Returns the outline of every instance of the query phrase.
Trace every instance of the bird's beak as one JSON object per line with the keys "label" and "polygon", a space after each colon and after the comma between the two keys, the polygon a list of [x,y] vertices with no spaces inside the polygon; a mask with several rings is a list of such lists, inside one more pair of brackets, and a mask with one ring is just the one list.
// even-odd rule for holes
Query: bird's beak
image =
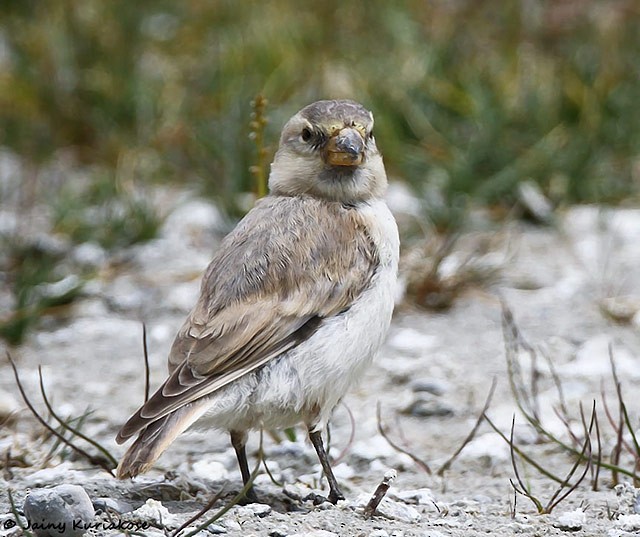
{"label": "bird's beak", "polygon": [[364,150],[365,146],[363,138],[359,131],[354,128],[346,127],[332,135],[327,144],[325,160],[328,164],[336,166],[357,166],[362,163],[364,156]]}

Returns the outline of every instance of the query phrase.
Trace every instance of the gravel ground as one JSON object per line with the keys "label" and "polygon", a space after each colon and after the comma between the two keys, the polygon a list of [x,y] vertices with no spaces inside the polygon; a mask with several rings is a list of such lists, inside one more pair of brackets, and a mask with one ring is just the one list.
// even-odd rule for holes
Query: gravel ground
{"label": "gravel ground", "polygon": [[[605,211],[594,207],[575,207],[559,216],[556,228],[514,224],[491,235],[491,250],[473,260],[494,268],[498,276],[492,284],[467,290],[447,312],[429,313],[399,304],[387,342],[372,368],[335,411],[331,426],[331,454],[338,460],[334,468],[348,499],[335,506],[304,499],[313,491],[323,494],[324,486],[316,456],[300,430],[294,442],[265,433],[262,447],[277,485],[263,472],[257,478],[257,493],[264,503],[233,507],[198,535],[323,536],[472,536],[490,533],[501,535],[632,535],[640,531],[640,511],[633,486],[624,482],[613,488],[611,472],[602,470],[597,491],[590,490],[591,475],[549,514],[539,516],[531,500],[515,495],[509,479],[515,479],[508,445],[485,422],[443,476],[435,472],[460,447],[479,415],[494,378],[497,386],[488,414],[506,435],[516,412],[515,441],[520,448],[552,473],[565,476],[574,461],[555,445],[541,440],[518,412],[509,384],[501,322],[502,301],[510,307],[522,336],[538,353],[539,414],[545,427],[567,440],[566,430],[554,412],[559,400],[546,355],[562,380],[564,397],[575,431],[579,431],[579,402],[589,408],[596,399],[602,432],[602,454],[607,457],[616,441],[601,404],[605,394],[614,415],[618,413],[608,351],[614,355],[633,424],[638,422],[639,405],[633,395],[640,382],[640,210]],[[125,451],[113,441],[116,431],[143,399],[142,320],[147,326],[152,388],[165,376],[165,360],[171,341],[197,294],[199,278],[224,230],[224,222],[212,206],[188,196],[170,197],[176,205],[157,240],[108,256],[95,245],[69,246],[69,255],[78,262],[95,264],[99,275],[86,286],[85,297],[61,314],[47,318],[22,347],[11,350],[27,390],[40,410],[44,408],[38,390],[37,366],[41,365],[47,393],[58,414],[72,418],[91,410],[81,429],[118,457]],[[48,438],[22,403],[7,362],[0,369],[0,415],[14,414],[0,428],[0,535],[20,535],[9,502],[9,489],[20,511],[29,491],[62,484],[81,484],[97,507],[117,509],[122,514],[97,515],[89,535],[118,535],[125,529],[139,529],[145,535],[160,535],[181,525],[224,488],[210,515],[226,506],[242,484],[227,436],[213,431],[192,431],[178,438],[150,473],[133,481],[118,481]],[[520,474],[544,505],[553,496],[558,484],[520,462]],[[461,259],[489,236],[487,231],[464,235],[442,270],[455,271]],[[396,470],[397,477],[374,517],[364,517],[363,508],[388,470]],[[431,466],[431,475],[378,434],[377,407],[388,437]],[[523,351],[515,358],[527,375],[530,370],[530,356]],[[250,441],[252,464],[260,446],[257,432]]]}

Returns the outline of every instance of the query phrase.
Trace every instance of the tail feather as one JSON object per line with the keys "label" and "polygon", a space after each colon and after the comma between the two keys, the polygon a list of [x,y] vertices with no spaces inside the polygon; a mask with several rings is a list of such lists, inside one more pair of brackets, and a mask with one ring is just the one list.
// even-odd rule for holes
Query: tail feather
{"label": "tail feather", "polygon": [[117,478],[122,479],[135,476],[148,470],[169,445],[174,441],[176,437],[184,431],[206,412],[209,405],[202,402],[188,405],[181,408],[153,422],[140,432],[137,438],[124,455],[117,468]]}

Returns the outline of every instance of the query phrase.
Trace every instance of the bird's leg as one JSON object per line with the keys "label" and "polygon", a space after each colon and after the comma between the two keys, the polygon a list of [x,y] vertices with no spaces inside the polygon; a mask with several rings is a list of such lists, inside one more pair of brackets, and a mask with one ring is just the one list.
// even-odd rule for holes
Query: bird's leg
{"label": "bird's leg", "polygon": [[326,451],[325,451],[321,434],[321,431],[314,431],[310,428],[308,432],[309,438],[315,449],[328,482],[330,490],[328,497],[328,499],[331,503],[336,504],[338,500],[344,500],[345,498],[340,490],[336,479],[331,468]]}
{"label": "bird's leg", "polygon": [[[247,435],[246,431],[230,431],[231,442],[236,454],[242,477],[245,486],[250,482],[251,476],[249,469],[245,447],[247,439]],[[252,485],[247,490],[245,494],[246,500],[250,503],[257,503],[258,501],[257,497]]]}

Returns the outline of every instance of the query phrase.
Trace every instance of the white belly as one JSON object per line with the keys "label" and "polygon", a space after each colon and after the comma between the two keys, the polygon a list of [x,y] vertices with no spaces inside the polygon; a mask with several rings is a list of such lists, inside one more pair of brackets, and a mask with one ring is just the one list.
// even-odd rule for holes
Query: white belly
{"label": "white belly", "polygon": [[263,427],[273,429],[288,427],[303,422],[317,430],[325,426],[334,407],[345,394],[353,381],[359,378],[380,347],[387,333],[393,310],[399,251],[399,242],[396,224],[385,203],[380,201],[358,209],[367,221],[370,233],[378,249],[381,262],[370,285],[345,313],[324,321],[311,338],[259,369],[248,374],[208,397],[210,405],[202,424],[229,430],[245,430]]}

